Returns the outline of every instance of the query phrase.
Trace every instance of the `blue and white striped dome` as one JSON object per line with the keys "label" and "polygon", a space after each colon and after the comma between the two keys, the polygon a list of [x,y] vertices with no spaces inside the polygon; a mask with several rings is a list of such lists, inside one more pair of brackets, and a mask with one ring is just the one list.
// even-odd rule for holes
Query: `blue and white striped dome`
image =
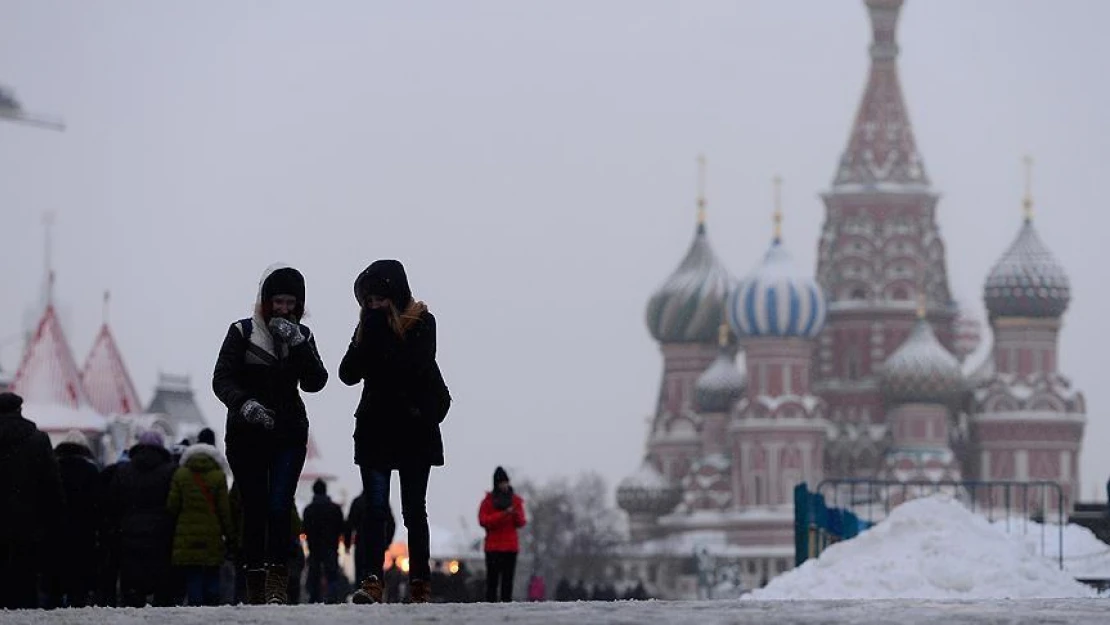
{"label": "blue and white striped dome", "polygon": [[776,239],[764,257],[763,262],[730,293],[726,309],[729,324],[738,335],[752,337],[787,337],[814,338],[823,328],[827,310],[826,301],[822,290],[813,277],[798,269],[780,241]]}

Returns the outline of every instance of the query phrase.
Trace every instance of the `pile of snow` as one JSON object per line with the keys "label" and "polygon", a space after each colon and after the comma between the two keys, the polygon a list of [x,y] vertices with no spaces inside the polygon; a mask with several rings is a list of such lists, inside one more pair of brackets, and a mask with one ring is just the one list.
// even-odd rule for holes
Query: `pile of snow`
{"label": "pile of snow", "polygon": [[942,494],[908,501],[894,509],[886,519],[853,539],[831,546],[817,559],[808,561],[798,568],[774,579],[764,588],[745,595],[746,599],[769,600],[821,599],[912,599],[1061,598],[1096,596],[1094,590],[1075,581],[1071,574],[1060,570],[1049,558],[1029,550],[1021,540],[996,529],[988,520],[971,512],[949,495]]}
{"label": "pile of snow", "polygon": [[[1065,571],[1072,577],[1097,579],[1110,578],[1110,546],[1100,540],[1087,528],[1072,523],[1063,526],[1063,563]],[[1029,553],[1042,555],[1050,559],[1051,563],[1058,566],[1060,550],[1060,526],[1055,524],[1042,525],[1036,522],[1019,519],[995,520],[993,526],[1000,531],[1007,534],[1023,544]]]}

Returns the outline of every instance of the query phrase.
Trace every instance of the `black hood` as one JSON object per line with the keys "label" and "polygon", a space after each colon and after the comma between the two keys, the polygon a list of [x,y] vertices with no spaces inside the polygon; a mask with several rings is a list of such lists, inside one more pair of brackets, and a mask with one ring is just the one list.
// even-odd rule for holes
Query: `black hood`
{"label": "black hood", "polygon": [[363,270],[357,277],[354,284],[354,292],[357,301],[361,304],[368,295],[378,295],[390,299],[399,311],[404,311],[412,300],[412,293],[403,264],[396,260],[387,259],[376,261]]}
{"label": "black hood", "polygon": [[305,281],[303,276],[298,270],[281,263],[275,263],[265,269],[260,280],[256,303],[256,306],[260,308],[275,295],[293,295],[297,300],[294,314],[298,320],[304,316],[306,295],[305,290]]}
{"label": "black hood", "polygon": [[159,446],[143,444],[136,444],[129,450],[129,456],[131,464],[141,471],[146,472],[151,470],[165,463],[169,463],[172,459],[169,451],[163,447]]}

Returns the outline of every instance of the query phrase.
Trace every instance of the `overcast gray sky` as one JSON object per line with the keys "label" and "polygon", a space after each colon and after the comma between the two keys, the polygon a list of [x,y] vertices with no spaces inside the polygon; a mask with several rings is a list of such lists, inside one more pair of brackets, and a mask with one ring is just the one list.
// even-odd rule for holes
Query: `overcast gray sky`
{"label": "overcast gray sky", "polygon": [[[141,395],[148,401],[159,370],[191,374],[208,418],[222,429],[223,411],[209,390],[212,364],[228,323],[249,313],[261,271],[273,261],[288,261],[306,274],[311,325],[333,376],[356,319],[351,280],[370,260],[395,256],[407,264],[415,291],[439,317],[440,360],[457,401],[445,426],[448,466],[433,473],[428,504],[433,524],[456,531],[462,517],[473,527],[478,501],[499,462],[518,480],[596,469],[613,483],[637,468],[661,373],[661,358],[643,323],[645,301],[681,258],[694,231],[695,155],[707,155],[710,238],[738,277],[753,267],[769,243],[771,176],[784,176],[785,241],[800,263],[813,266],[823,207],[816,195],[830,183],[866,79],[870,33],[866,11],[859,0],[524,2],[189,2],[8,0],[0,26],[0,82],[13,87],[27,109],[63,115],[69,127],[63,135],[0,125],[4,242],[0,249],[0,339],[17,333],[41,286],[42,212],[57,211],[57,295],[78,360],[83,360],[101,320],[101,291],[111,288],[113,326]],[[910,0],[899,23],[902,80],[928,173],[943,196],[938,208],[954,294],[982,314],[981,282],[1020,227],[1021,155],[1034,155],[1038,231],[1070,272],[1075,297],[1062,334],[1062,367],[1087,394],[1090,413],[1083,459],[1084,497],[1103,496],[1110,456],[1099,457],[1107,434],[1106,333],[1107,185],[1110,175],[1109,3],[1098,1]],[[345,488],[358,491],[350,434],[358,392],[333,379],[324,392],[308,399],[313,433]],[[16,367],[19,348],[10,342],[0,352],[5,369]]]}

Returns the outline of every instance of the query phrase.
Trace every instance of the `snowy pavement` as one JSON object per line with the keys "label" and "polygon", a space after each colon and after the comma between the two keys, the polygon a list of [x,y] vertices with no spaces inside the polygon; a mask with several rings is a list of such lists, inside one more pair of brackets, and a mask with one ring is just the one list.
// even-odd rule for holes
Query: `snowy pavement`
{"label": "snowy pavement", "polygon": [[287,625],[309,623],[376,625],[455,625],[460,623],[534,625],[589,624],[622,625],[659,624],[663,625],[828,624],[959,624],[1104,623],[1110,621],[1110,599],[1057,599],[1045,600],[930,601],[926,600],[804,601],[611,602],[483,604],[453,604],[356,606],[352,605],[322,606],[116,609],[94,608],[73,610],[0,612],[0,623],[7,625],[73,625],[91,623],[108,623],[128,625],[211,625],[218,623],[239,623],[257,625]]}

